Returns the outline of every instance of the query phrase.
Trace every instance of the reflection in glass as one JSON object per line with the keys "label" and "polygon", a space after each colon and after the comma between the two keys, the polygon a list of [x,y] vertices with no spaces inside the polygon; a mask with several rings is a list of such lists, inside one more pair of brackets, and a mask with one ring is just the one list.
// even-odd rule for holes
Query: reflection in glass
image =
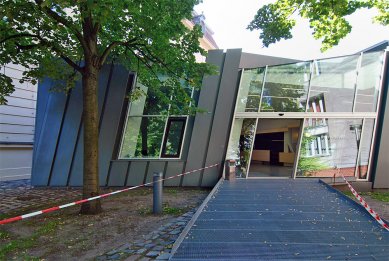
{"label": "reflection in glass", "polygon": [[261,91],[262,91],[263,80],[265,68],[259,68],[257,69],[252,69],[244,70],[242,74],[241,84],[239,88],[239,95],[237,101],[237,112],[257,112],[259,108]]}
{"label": "reflection in glass", "polygon": [[359,179],[367,179],[368,164],[370,156],[370,150],[372,142],[373,133],[374,125],[374,119],[365,119],[364,122],[363,129],[361,133],[362,137],[361,135],[360,143],[358,143],[360,151],[358,166],[357,171],[357,175]]}
{"label": "reflection in glass", "polygon": [[162,137],[164,132],[166,117],[129,117],[123,137],[123,142],[120,153],[119,158],[158,158],[160,153],[160,149],[162,141]]}
{"label": "reflection in glass", "polygon": [[310,63],[306,62],[300,63],[268,67],[265,82],[261,107],[261,112],[301,112],[305,111],[306,98],[308,89],[310,69]]}
{"label": "reflection in glass", "polygon": [[383,63],[383,52],[373,52],[371,53],[364,53],[362,56],[362,61],[361,66],[358,72],[357,85],[357,91],[355,107],[355,112],[375,112],[376,110],[379,91],[380,85],[380,76]]}
{"label": "reflection in glass", "polygon": [[313,119],[305,119],[304,128],[297,171],[297,176],[324,177],[330,177],[342,175],[346,176],[354,176],[357,156],[362,124],[362,119],[322,119],[320,125],[313,124]]}
{"label": "reflection in glass", "polygon": [[320,60],[313,62],[313,72],[311,78],[311,85],[308,109],[308,112],[352,112],[355,91],[356,75],[356,71],[359,55],[358,55],[344,57]]}
{"label": "reflection in glass", "polygon": [[168,121],[164,146],[163,145],[162,157],[169,158],[178,158],[180,155],[181,146],[183,137],[186,119],[187,118],[170,118]]}
{"label": "reflection in glass", "polygon": [[227,152],[227,159],[232,159],[236,160],[236,173],[237,177],[245,178],[247,175],[247,169],[250,158],[251,150],[254,138],[256,119],[235,119],[234,124],[231,135],[229,146]]}
{"label": "reflection in glass", "polygon": [[147,87],[140,83],[137,83],[137,88],[139,93],[141,94],[139,98],[131,102],[130,106],[129,115],[133,116],[150,115],[157,115],[166,114],[169,108],[170,98],[167,87],[162,86],[158,88],[153,88]]}

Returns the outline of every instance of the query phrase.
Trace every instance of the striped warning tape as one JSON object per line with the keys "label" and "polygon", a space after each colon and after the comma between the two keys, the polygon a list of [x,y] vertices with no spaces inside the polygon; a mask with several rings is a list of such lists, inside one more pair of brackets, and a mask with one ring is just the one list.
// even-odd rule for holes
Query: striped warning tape
{"label": "striped warning tape", "polygon": [[[147,183],[123,189],[108,193],[93,197],[85,199],[80,200],[66,204],[58,206],[53,207],[46,209],[30,213],[6,219],[0,221],[0,225],[1,225],[28,218],[42,214],[52,212],[61,209],[81,204],[86,202],[95,200],[107,197],[116,194],[124,192],[138,188],[150,185],[154,183],[156,183],[153,181]],[[186,175],[192,173],[217,166],[218,164],[214,164],[209,166],[186,172],[179,174],[163,179],[156,181],[157,182],[163,181]]]}
{"label": "striped warning tape", "polygon": [[351,185],[342,174],[342,177],[347,184],[349,188],[355,197],[357,198],[360,203],[369,213],[376,221],[388,231],[389,231],[389,227],[380,217],[366,202],[355,190]]}

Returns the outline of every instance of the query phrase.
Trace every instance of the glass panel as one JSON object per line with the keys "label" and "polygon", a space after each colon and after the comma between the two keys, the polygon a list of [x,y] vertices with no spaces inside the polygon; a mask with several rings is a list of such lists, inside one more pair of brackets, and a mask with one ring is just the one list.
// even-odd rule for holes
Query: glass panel
{"label": "glass panel", "polygon": [[231,135],[229,146],[227,152],[227,159],[236,159],[236,173],[237,177],[243,177],[243,178],[247,176],[247,169],[250,157],[252,145],[254,137],[256,119],[235,119],[234,124]]}
{"label": "glass panel", "polygon": [[379,91],[380,85],[380,76],[383,63],[383,52],[374,52],[372,53],[364,53],[362,56],[362,62],[361,67],[358,73],[357,84],[357,92],[355,108],[355,112],[375,112],[376,110]]}
{"label": "glass panel", "polygon": [[141,94],[139,98],[131,102],[129,114],[131,116],[154,115],[159,115],[166,114],[169,108],[170,96],[166,87],[162,87],[154,88],[147,87],[137,82],[137,89]]}
{"label": "glass panel", "polygon": [[310,63],[305,62],[303,63],[299,63],[277,66],[268,67],[268,70],[266,74],[265,84],[261,106],[261,112],[301,112],[305,111],[306,98],[308,89],[310,68]]}
{"label": "glass panel", "polygon": [[179,157],[181,148],[182,140],[184,132],[185,125],[186,119],[182,118],[177,119],[171,118],[173,119],[169,119],[167,126],[166,132],[165,143],[163,147],[162,157]]}
{"label": "glass panel", "polygon": [[357,172],[358,171],[357,175],[359,179],[366,179],[367,177],[368,164],[370,156],[370,151],[372,143],[373,132],[374,126],[374,119],[365,119],[362,134],[361,140],[360,144],[358,139],[359,150],[360,148],[360,153]]}
{"label": "glass panel", "polygon": [[160,153],[160,149],[162,141],[162,137],[164,132],[166,117],[129,117],[128,120],[125,132],[124,131],[122,147],[120,153],[119,158],[158,158]]}
{"label": "glass panel", "polygon": [[311,77],[311,86],[308,111],[311,112],[351,112],[352,110],[355,91],[356,75],[356,71],[359,55],[351,56],[330,59],[319,60],[313,62],[313,73]]}
{"label": "glass panel", "polygon": [[261,93],[262,89],[265,68],[259,68],[257,69],[252,69],[244,70],[241,77],[242,77],[239,92],[239,96],[237,100],[237,112],[257,112],[259,108],[260,98]]}
{"label": "glass panel", "polygon": [[297,170],[297,176],[325,177],[332,177],[335,175],[339,176],[338,171],[345,176],[354,176],[358,149],[358,145],[360,138],[360,128],[362,125],[362,119],[305,119],[304,128],[299,160]]}

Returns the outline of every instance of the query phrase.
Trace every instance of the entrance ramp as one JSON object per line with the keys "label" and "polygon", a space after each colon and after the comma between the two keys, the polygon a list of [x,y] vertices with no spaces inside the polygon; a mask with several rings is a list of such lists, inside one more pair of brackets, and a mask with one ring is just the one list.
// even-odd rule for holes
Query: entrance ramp
{"label": "entrance ramp", "polygon": [[317,180],[309,179],[239,179],[232,181],[222,181],[199,214],[197,218],[181,237],[182,242],[173,251],[172,260],[277,260],[281,259],[298,260],[389,260],[389,233],[383,230],[375,220],[353,202],[345,197],[331,190]]}

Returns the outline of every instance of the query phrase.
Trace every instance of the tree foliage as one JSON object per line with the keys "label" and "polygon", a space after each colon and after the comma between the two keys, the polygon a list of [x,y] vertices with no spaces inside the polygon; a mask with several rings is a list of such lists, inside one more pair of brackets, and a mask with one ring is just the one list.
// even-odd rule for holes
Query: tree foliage
{"label": "tree foliage", "polygon": [[389,0],[278,0],[274,3],[268,4],[260,8],[254,18],[248,26],[251,31],[256,30],[262,30],[259,37],[265,47],[282,39],[288,39],[292,38],[291,30],[296,25],[295,15],[308,19],[310,26],[313,30],[314,39],[322,39],[322,52],[339,43],[339,41],[351,32],[351,26],[346,17],[352,14],[362,8],[376,8],[379,14],[373,19],[377,22],[384,25],[389,25]]}
{"label": "tree foliage", "polygon": [[[193,31],[188,29],[182,24],[182,19],[190,19],[193,7],[199,0],[176,1],[172,0],[82,0],[78,1],[64,0],[0,0],[0,44],[1,48],[0,59],[0,64],[15,63],[25,66],[29,70],[25,72],[22,81],[36,81],[46,76],[58,81],[62,89],[68,90],[73,87],[76,79],[83,73],[85,66],[80,65],[80,61],[84,61],[86,52],[95,51],[93,59],[95,65],[99,68],[110,58],[132,70],[138,71],[138,76],[145,85],[159,86],[164,85],[178,90],[183,81],[194,86],[198,86],[204,73],[210,69],[205,65],[196,63],[193,53],[205,53],[200,47],[198,40],[202,34],[200,28],[196,26]],[[4,97],[13,91],[12,81],[1,73],[0,82],[0,98],[5,102]],[[91,41],[95,40],[95,50],[91,50]],[[86,39],[87,32],[91,34],[95,39]],[[161,80],[160,75],[168,76]]]}

